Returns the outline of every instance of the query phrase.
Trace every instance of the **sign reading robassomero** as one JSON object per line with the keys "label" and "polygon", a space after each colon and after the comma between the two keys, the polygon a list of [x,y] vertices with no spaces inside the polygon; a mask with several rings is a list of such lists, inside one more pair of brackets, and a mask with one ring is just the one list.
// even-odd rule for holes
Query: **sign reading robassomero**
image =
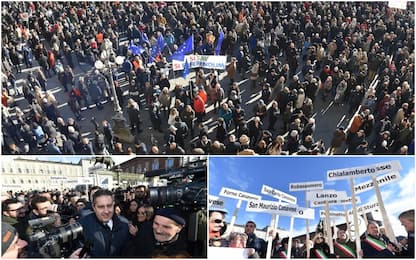
{"label": "sign reading robassomero", "polygon": [[233,198],[236,199],[240,200],[244,200],[248,201],[249,200],[261,200],[261,196],[245,192],[232,189],[223,187],[222,188],[219,195],[225,197]]}
{"label": "sign reading robassomero", "polygon": [[260,200],[252,200],[247,202],[246,211],[253,212],[260,212],[280,215],[283,216],[289,216],[297,218],[310,219],[314,219],[314,213],[315,213],[314,209],[300,207],[296,205],[292,204],[280,203],[274,201]]}
{"label": "sign reading robassomero", "polygon": [[187,60],[190,68],[199,68],[216,69],[220,69],[224,70],[226,67],[226,56],[204,55],[186,55],[184,61],[173,60],[172,62],[173,70],[175,71],[184,69],[184,64],[186,59]]}
{"label": "sign reading robassomero", "polygon": [[330,181],[341,179],[347,179],[351,177],[355,178],[358,177],[362,177],[376,174],[387,173],[393,171],[398,171],[402,169],[399,161],[389,161],[391,162],[386,162],[365,166],[356,167],[340,169],[331,170],[327,171],[327,180]]}
{"label": "sign reading robassomero", "polygon": [[[377,179],[376,179],[379,186],[383,186],[390,183],[398,181],[400,178],[400,174],[397,172],[392,172],[394,173],[390,173],[377,177]],[[357,194],[373,189],[374,184],[372,180],[366,182],[358,184],[359,185],[354,186],[355,193]]]}
{"label": "sign reading robassomero", "polygon": [[288,202],[294,204],[298,203],[297,202],[297,198],[293,196],[278,190],[268,186],[263,184],[261,192],[263,194],[269,195],[277,199]]}
{"label": "sign reading robassomero", "polygon": [[289,185],[289,191],[295,191],[312,190],[322,190],[324,187],[324,185],[322,181],[317,181],[315,182],[309,182],[291,183]]}

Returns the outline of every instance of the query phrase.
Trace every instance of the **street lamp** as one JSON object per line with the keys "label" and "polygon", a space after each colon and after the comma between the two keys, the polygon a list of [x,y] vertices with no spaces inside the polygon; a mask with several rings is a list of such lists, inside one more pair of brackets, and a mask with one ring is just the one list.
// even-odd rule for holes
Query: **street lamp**
{"label": "street lamp", "polygon": [[119,188],[120,186],[120,174],[122,171],[121,167],[119,166],[121,165],[117,165],[114,170],[116,172],[117,176],[117,184]]}
{"label": "street lamp", "polygon": [[115,55],[113,50],[111,41],[108,39],[104,39],[102,46],[102,51],[100,55],[100,59],[95,62],[94,67],[98,70],[103,71],[107,68],[109,70],[110,86],[113,94],[114,116],[111,118],[114,122],[113,132],[114,130],[114,136],[123,142],[129,143],[133,143],[134,139],[126,122],[127,122],[123,114],[122,108],[120,106],[119,101],[117,97],[113,77],[113,70],[114,62],[118,65],[122,64],[125,58],[121,56],[114,57]]}

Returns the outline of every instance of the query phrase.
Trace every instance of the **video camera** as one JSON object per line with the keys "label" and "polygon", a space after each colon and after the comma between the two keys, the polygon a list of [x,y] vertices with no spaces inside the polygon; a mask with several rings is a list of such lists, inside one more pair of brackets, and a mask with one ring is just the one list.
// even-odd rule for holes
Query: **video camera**
{"label": "video camera", "polygon": [[161,206],[180,206],[185,211],[197,211],[201,209],[206,209],[207,205],[207,196],[206,165],[199,163],[198,164],[179,168],[180,169],[158,171],[156,174],[162,179],[166,179],[168,184],[169,185],[162,187],[149,187],[149,200],[152,205]]}
{"label": "video camera", "polygon": [[53,258],[68,257],[71,253],[72,246],[72,242],[79,238],[82,234],[82,227],[79,223],[69,224],[59,227],[53,228],[50,231],[49,225],[56,221],[55,217],[47,216],[49,217],[45,217],[31,220],[28,221],[29,226],[33,231],[29,236],[29,240],[32,245],[36,248],[39,253],[41,257],[48,258]]}

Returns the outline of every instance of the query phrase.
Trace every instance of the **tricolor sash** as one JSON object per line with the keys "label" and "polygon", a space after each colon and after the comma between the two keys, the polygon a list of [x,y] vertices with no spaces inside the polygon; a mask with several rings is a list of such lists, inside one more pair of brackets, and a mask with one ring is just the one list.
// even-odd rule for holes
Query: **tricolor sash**
{"label": "tricolor sash", "polygon": [[377,239],[375,239],[369,236],[367,236],[367,237],[364,241],[366,242],[372,247],[378,251],[381,251],[387,248],[385,244],[381,241]]}
{"label": "tricolor sash", "polygon": [[286,258],[284,259],[289,258],[287,256],[287,252],[285,251],[279,251],[279,254],[280,258]]}
{"label": "tricolor sash", "polygon": [[315,249],[315,254],[317,257],[318,258],[322,259],[326,259],[328,258],[325,253],[321,250],[317,249]]}
{"label": "tricolor sash", "polygon": [[347,244],[343,244],[336,242],[334,242],[334,246],[336,247],[344,253],[347,257],[352,258],[356,258],[356,256],[354,250],[351,249]]}

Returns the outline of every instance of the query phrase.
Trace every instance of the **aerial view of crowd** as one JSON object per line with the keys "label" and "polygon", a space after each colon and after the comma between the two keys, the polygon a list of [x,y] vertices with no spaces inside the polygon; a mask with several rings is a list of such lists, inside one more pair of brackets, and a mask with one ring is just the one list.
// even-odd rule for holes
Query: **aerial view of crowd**
{"label": "aerial view of crowd", "polygon": [[[166,154],[288,155],[303,154],[414,154],[414,16],[414,2],[408,1],[406,9],[390,8],[387,2],[135,2],[2,2],[2,64],[1,71],[2,93],[2,154]],[[190,74],[172,70],[172,58],[186,54],[227,56],[227,64],[224,70],[193,68]],[[131,140],[126,142],[116,130],[120,125],[111,121],[112,103],[125,115]],[[100,60],[108,66],[107,57],[112,61],[115,56],[123,57],[122,62],[105,70],[97,70],[96,61]],[[194,41],[185,54],[182,47],[191,36]]]}

